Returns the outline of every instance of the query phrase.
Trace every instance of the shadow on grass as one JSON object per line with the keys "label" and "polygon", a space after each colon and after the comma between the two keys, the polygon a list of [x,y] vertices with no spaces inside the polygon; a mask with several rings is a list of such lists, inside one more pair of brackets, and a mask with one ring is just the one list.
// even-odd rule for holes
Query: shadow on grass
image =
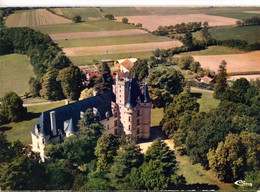
{"label": "shadow on grass", "polygon": [[161,127],[159,126],[153,126],[152,128],[151,126],[150,133],[150,138],[148,139],[140,139],[139,138],[138,143],[151,142],[155,140],[160,137],[160,138],[164,140],[165,139],[167,139],[167,137],[161,129]]}
{"label": "shadow on grass", "polygon": [[13,127],[3,126],[1,127],[0,128],[0,132],[4,132],[9,130]]}
{"label": "shadow on grass", "polygon": [[206,190],[217,190],[221,189],[216,185],[204,184],[197,183],[195,184],[190,184],[176,188],[179,190],[193,190],[191,191],[195,190],[197,191]]}
{"label": "shadow on grass", "polygon": [[195,97],[199,99],[202,97],[202,93],[191,93],[192,97]]}
{"label": "shadow on grass", "polygon": [[25,119],[24,120],[28,121],[33,119],[38,118],[40,117],[41,113],[36,113],[28,112]]}

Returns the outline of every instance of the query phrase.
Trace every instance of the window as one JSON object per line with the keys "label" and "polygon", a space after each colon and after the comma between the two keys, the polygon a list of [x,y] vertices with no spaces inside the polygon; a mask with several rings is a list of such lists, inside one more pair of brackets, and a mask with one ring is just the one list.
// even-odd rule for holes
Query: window
{"label": "window", "polygon": [[129,115],[129,122],[131,122],[131,117]]}
{"label": "window", "polygon": [[114,115],[114,117],[117,117],[117,112],[115,112]]}
{"label": "window", "polygon": [[115,129],[115,135],[117,135],[117,129]]}
{"label": "window", "polygon": [[137,119],[137,125],[140,125],[140,119]]}
{"label": "window", "polygon": [[129,124],[129,130],[131,130],[131,126]]}
{"label": "window", "polygon": [[44,144],[44,139],[42,139],[42,144]]}
{"label": "window", "polygon": [[118,96],[121,97],[121,95]]}
{"label": "window", "polygon": [[140,132],[139,128],[137,128],[137,134],[141,133]]}
{"label": "window", "polygon": [[114,126],[117,126],[117,120],[114,121]]}
{"label": "window", "polygon": [[118,91],[121,92],[121,90]]}
{"label": "window", "polygon": [[140,116],[140,110],[137,111],[137,116]]}
{"label": "window", "polygon": [[109,125],[107,125],[107,131],[109,129]]}

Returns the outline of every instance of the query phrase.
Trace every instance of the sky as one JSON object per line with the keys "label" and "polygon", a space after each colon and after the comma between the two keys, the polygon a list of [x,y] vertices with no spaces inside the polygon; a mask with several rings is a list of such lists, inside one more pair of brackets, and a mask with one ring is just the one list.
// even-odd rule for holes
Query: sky
{"label": "sky", "polygon": [[64,7],[73,6],[129,6],[260,6],[260,0],[0,0],[0,7],[33,7],[38,6],[40,7],[45,6],[49,7],[50,6]]}

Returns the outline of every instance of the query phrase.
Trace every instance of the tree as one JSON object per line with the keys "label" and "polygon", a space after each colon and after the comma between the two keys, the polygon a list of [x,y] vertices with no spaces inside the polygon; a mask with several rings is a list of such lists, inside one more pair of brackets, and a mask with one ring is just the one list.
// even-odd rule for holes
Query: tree
{"label": "tree", "polygon": [[110,180],[112,186],[119,190],[128,190],[132,189],[130,183],[130,177],[131,169],[134,167],[138,168],[139,167],[140,167],[143,162],[143,154],[141,153],[141,149],[134,144],[129,144],[124,146],[117,151],[117,156],[114,157],[114,163],[111,167],[107,176]]}
{"label": "tree", "polygon": [[72,62],[70,60],[66,55],[62,53],[58,53],[55,58],[51,61],[50,66],[51,67],[56,68],[54,69],[59,69],[59,70],[64,68],[73,66]]}
{"label": "tree", "polygon": [[114,20],[115,19],[113,15],[114,14],[106,14],[105,17],[106,18],[110,20]]}
{"label": "tree", "polygon": [[180,72],[173,69],[167,69],[169,70],[162,69],[164,70],[151,70],[149,73],[148,80],[149,90],[150,96],[152,100],[155,107],[164,107],[167,103],[172,101],[172,96],[176,95],[182,91],[183,81],[184,83],[184,78],[182,74]]}
{"label": "tree", "polygon": [[230,133],[231,134],[228,134],[224,142],[221,141],[218,145],[217,149],[215,150],[210,150],[208,154],[209,166],[211,168],[217,173],[219,179],[226,182],[233,182],[241,177],[244,170],[245,157],[244,156],[245,152],[238,134],[234,134]]}
{"label": "tree", "polygon": [[42,88],[40,92],[41,97],[42,97],[49,100],[56,100],[63,99],[64,97],[61,86],[61,84],[57,79],[59,72],[57,69],[52,69],[54,68],[50,69],[49,69],[47,73],[42,77],[41,82]]}
{"label": "tree", "polygon": [[85,89],[81,92],[79,100],[87,99],[87,98],[95,96],[94,95],[94,90],[95,92],[94,88],[87,88]]}
{"label": "tree", "polygon": [[32,77],[31,79],[30,77],[29,83],[30,89],[30,93],[32,97],[39,97],[40,95],[40,91],[42,87],[41,86],[40,80],[41,79],[37,78]]}
{"label": "tree", "polygon": [[124,17],[123,17],[121,21],[123,23],[128,24],[128,19]]}
{"label": "tree", "polygon": [[202,70],[201,65],[199,62],[195,61],[191,63],[190,66],[190,70],[195,73],[196,73],[201,70]]}
{"label": "tree", "polygon": [[82,22],[81,21],[81,16],[80,15],[76,15],[72,17],[72,20],[76,23]]}
{"label": "tree", "polygon": [[148,64],[146,59],[143,60],[139,59],[135,62],[135,63],[133,67],[131,69],[129,75],[131,77],[135,77],[135,79],[139,82],[141,82],[147,75],[148,77]]}
{"label": "tree", "polygon": [[117,150],[119,147],[119,143],[117,137],[111,134],[104,134],[98,139],[97,146],[95,149],[95,155],[96,155],[98,159],[97,166],[97,172],[101,172],[108,171],[111,166],[112,165],[114,160],[114,156],[117,154]]}
{"label": "tree", "polygon": [[250,87],[250,85],[247,79],[245,78],[239,78],[241,79],[237,79],[232,86],[233,89],[237,89],[243,91],[241,92],[246,93],[248,88]]}
{"label": "tree", "polygon": [[187,47],[189,48],[187,49],[192,49],[194,46],[193,42],[193,38],[191,32],[187,32],[186,34],[185,32],[184,38],[182,40],[183,44]]}
{"label": "tree", "polygon": [[5,93],[1,100],[2,101],[0,109],[0,115],[3,122],[9,122],[9,121],[13,122],[17,122],[22,120],[25,119],[25,118],[27,114],[27,108],[24,108],[22,99],[15,93],[11,91]]}
{"label": "tree", "polygon": [[111,74],[110,68],[109,68],[107,63],[105,62],[103,62],[101,66],[101,68],[102,76],[97,80],[95,85],[94,87],[97,92],[97,94],[101,94],[108,91],[111,91],[112,89],[113,82],[113,78]]}
{"label": "tree", "polygon": [[203,40],[206,44],[207,46],[207,44],[212,38],[212,37],[209,31],[208,30],[208,24],[204,22],[203,27],[200,32],[200,36],[201,36]]}
{"label": "tree", "polygon": [[190,65],[195,62],[194,61],[194,60],[192,56],[181,56],[178,61],[178,66],[182,69],[187,69],[185,70],[190,69]]}
{"label": "tree", "polygon": [[80,69],[76,66],[72,66],[74,67],[63,68],[65,69],[60,70],[58,75],[57,80],[61,82],[61,86],[64,94],[66,98],[73,100],[77,100],[79,98],[82,87],[81,74]]}
{"label": "tree", "polygon": [[215,98],[220,99],[221,99],[221,98],[226,91],[228,87],[227,80],[228,75],[226,70],[226,66],[227,64],[225,60],[223,60],[220,65],[219,68],[218,73],[216,77],[216,83],[214,87],[214,94],[213,94]]}

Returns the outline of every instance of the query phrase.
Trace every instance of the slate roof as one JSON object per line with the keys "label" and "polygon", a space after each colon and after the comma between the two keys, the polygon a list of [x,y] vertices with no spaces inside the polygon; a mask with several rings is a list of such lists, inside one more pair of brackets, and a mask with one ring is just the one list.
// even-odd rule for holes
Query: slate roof
{"label": "slate roof", "polygon": [[[85,99],[74,103],[57,108],[47,111],[43,112],[37,121],[35,125],[39,126],[39,134],[43,136],[45,136],[49,135],[52,137],[51,125],[50,118],[50,112],[55,110],[56,126],[58,132],[58,129],[64,133],[64,122],[70,119],[72,119],[72,127],[70,126],[68,132],[72,133],[77,131],[77,126],[78,122],[81,118],[80,119],[81,112],[86,112],[87,109],[92,108],[97,108],[98,111],[100,116],[101,120],[106,118],[106,114],[107,110],[110,114],[112,114],[111,107],[111,102],[115,102],[115,96],[113,92],[108,92],[97,96]],[[31,133],[35,135],[35,126],[34,126],[31,132]]]}
{"label": "slate roof", "polygon": [[144,101],[144,97],[143,94],[142,94],[139,86],[135,80],[135,78],[131,78],[133,79],[130,79],[129,84],[127,95],[127,99],[126,100],[127,102],[125,103],[125,107],[129,108],[133,108],[136,107],[138,97],[139,98],[140,98],[142,102]]}

